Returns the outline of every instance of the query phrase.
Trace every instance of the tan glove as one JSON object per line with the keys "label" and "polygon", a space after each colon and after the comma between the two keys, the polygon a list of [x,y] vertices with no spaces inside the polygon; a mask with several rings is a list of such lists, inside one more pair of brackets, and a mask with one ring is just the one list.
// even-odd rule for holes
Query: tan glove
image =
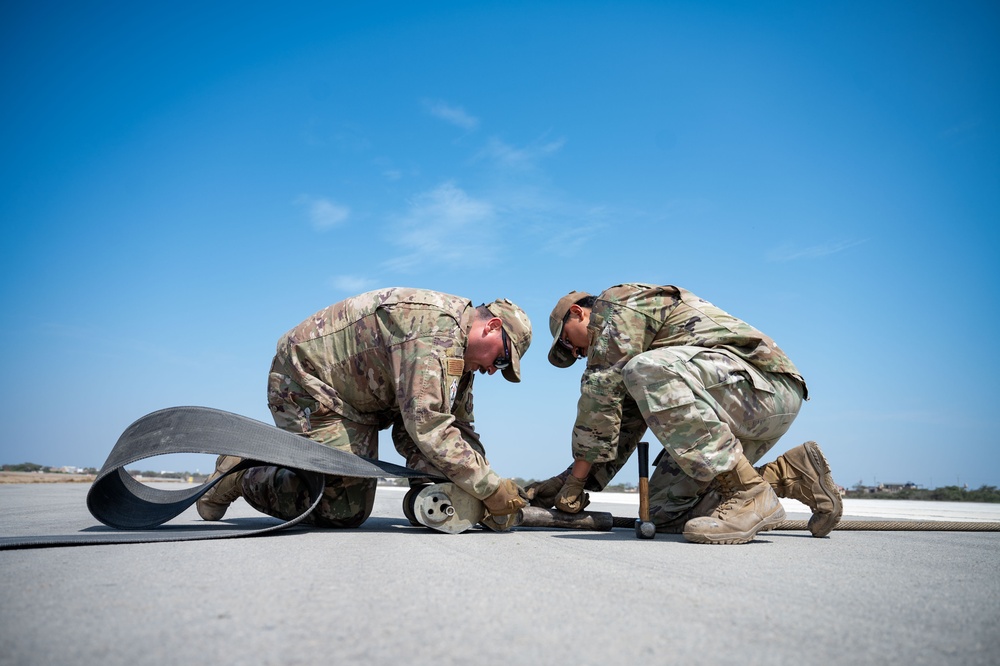
{"label": "tan glove", "polygon": [[523,490],[511,479],[502,479],[497,490],[483,501],[486,508],[492,516],[503,516],[513,514],[528,504]]}
{"label": "tan glove", "polygon": [[560,474],[544,481],[539,481],[528,484],[525,488],[525,493],[531,505],[543,508],[552,508],[555,504],[555,499],[570,473],[569,468]]}
{"label": "tan glove", "polygon": [[480,523],[483,526],[494,532],[506,532],[521,524],[523,517],[519,512],[514,514],[498,516],[489,514],[484,517]]}
{"label": "tan glove", "polygon": [[586,483],[586,479],[579,479],[570,474],[566,479],[554,502],[556,508],[567,513],[575,514],[583,510],[589,503],[589,494],[583,491]]}

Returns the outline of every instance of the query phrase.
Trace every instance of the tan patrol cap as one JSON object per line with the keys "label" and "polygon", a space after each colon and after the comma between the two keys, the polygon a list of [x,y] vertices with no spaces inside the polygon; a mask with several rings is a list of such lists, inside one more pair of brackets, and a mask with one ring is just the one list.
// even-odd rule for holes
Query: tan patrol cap
{"label": "tan patrol cap", "polygon": [[506,380],[516,383],[520,381],[520,360],[530,345],[532,334],[531,324],[529,318],[523,310],[511,301],[505,298],[500,298],[486,305],[488,310],[503,321],[503,327],[511,343],[511,364],[501,371]]}
{"label": "tan patrol cap", "polygon": [[549,362],[557,367],[564,368],[571,366],[576,360],[576,356],[569,350],[560,344],[564,321],[571,306],[591,295],[582,291],[572,291],[560,299],[550,314],[549,327],[554,339],[548,355]]}

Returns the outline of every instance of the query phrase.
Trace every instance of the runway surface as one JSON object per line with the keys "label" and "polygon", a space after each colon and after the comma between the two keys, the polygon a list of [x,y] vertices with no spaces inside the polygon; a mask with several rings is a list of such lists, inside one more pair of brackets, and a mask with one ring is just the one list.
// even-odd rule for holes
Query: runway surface
{"label": "runway surface", "polygon": [[[403,489],[380,487],[373,516],[360,530],[310,531],[247,539],[0,551],[0,664],[140,665],[145,664],[548,664],[807,664],[832,663],[931,664],[1000,664],[1000,533],[912,532],[837,532],[816,540],[806,532],[770,532],[743,547],[688,544],[680,535],[657,535],[653,541],[637,540],[630,529],[599,533],[531,528],[502,535],[480,530],[452,536],[409,526],[399,507]],[[98,525],[85,508],[86,484],[0,485],[0,536],[70,534]],[[1000,505],[858,500],[846,502],[845,518],[1000,520]],[[600,495],[588,509],[635,516],[635,496]],[[268,522],[239,499],[225,519],[252,525]],[[807,508],[788,500],[789,520],[807,519]],[[193,508],[171,523],[198,524]]]}

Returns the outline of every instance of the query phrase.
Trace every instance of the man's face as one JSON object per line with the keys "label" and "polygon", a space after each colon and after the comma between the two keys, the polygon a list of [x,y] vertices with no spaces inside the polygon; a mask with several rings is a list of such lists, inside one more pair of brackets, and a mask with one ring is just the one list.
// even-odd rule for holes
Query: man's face
{"label": "man's face", "polygon": [[465,370],[493,375],[497,370],[495,364],[496,358],[505,356],[504,342],[502,330],[502,321],[498,317],[486,320],[477,320],[471,327],[464,355]]}
{"label": "man's face", "polygon": [[568,313],[568,317],[563,326],[561,338],[562,344],[568,348],[572,348],[577,357],[585,357],[589,347],[589,336],[587,328],[589,320],[590,310],[577,305],[572,305]]}

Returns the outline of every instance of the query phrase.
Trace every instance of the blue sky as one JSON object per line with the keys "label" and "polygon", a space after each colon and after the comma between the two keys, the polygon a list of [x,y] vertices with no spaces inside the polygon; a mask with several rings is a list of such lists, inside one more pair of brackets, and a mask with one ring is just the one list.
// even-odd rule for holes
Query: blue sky
{"label": "blue sky", "polygon": [[[536,334],[518,386],[490,376],[477,379],[476,424],[500,474],[541,479],[566,468],[581,367],[559,371],[546,363],[548,312],[571,288],[595,292],[627,280],[681,285],[772,335],[809,381],[812,398],[767,459],[809,438],[821,442],[839,482],[1000,485],[1000,448],[996,432],[998,296],[1000,10],[991,2],[728,2],[227,3],[55,3],[12,1],[0,7],[2,312],[5,373],[0,461],[99,467],[123,429],[143,414],[174,405],[206,405],[268,422],[265,379],[277,338],[315,310],[360,291],[394,285],[439,289],[481,302],[508,296],[529,312]],[[209,468],[206,457],[140,463],[144,469]],[[380,457],[400,461],[385,438]],[[634,482],[632,464],[619,478]]]}

